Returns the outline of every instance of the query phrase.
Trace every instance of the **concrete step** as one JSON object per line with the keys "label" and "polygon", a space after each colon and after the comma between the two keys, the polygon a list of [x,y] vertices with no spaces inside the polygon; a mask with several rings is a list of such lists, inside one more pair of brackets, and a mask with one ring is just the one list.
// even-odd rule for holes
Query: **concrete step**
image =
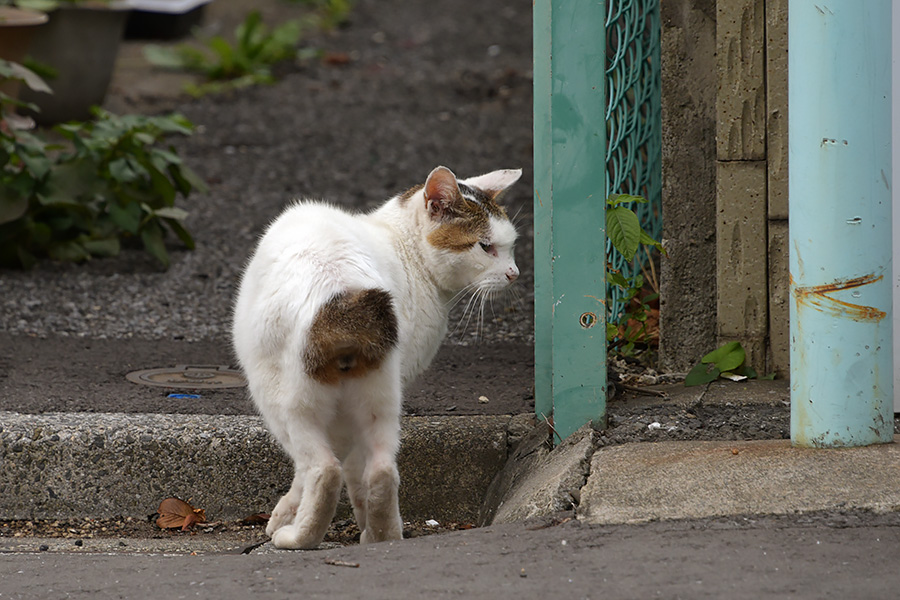
{"label": "concrete step", "polygon": [[[69,413],[23,414],[0,411],[0,519],[49,519],[126,516],[145,517],[154,513],[162,499],[173,495],[204,509],[208,519],[222,520],[239,519],[258,512],[269,512],[290,484],[293,472],[292,464],[270,436],[259,417],[102,413]],[[403,518],[475,521],[488,486],[505,462],[510,448],[534,424],[532,415],[515,416],[403,417],[399,465],[401,478],[400,501]],[[349,516],[349,508],[345,503],[338,511]]]}

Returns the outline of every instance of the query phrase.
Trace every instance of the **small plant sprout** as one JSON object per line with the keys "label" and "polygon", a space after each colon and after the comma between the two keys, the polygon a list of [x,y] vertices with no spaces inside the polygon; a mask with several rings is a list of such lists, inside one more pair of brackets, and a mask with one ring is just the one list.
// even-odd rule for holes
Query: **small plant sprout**
{"label": "small plant sprout", "polygon": [[[609,268],[607,275],[607,282],[624,290],[622,301],[625,308],[619,315],[611,315],[607,323],[607,341],[621,353],[632,354],[636,344],[648,342],[651,336],[647,326],[649,318],[654,310],[651,305],[659,296],[659,288],[654,265],[647,247],[652,247],[664,253],[662,245],[651,237],[641,226],[637,214],[626,205],[632,203],[646,203],[646,198],[625,194],[614,194],[607,197],[606,220],[606,232],[612,246],[628,261],[632,261],[641,249],[646,253],[648,267],[641,266],[642,272],[626,277],[619,271]],[[654,293],[648,294],[644,293],[645,284],[649,284]],[[613,304],[608,297],[608,306]]]}
{"label": "small plant sprout", "polygon": [[729,380],[740,381],[747,379],[756,379],[769,380],[774,379],[774,373],[764,376],[759,376],[753,368],[744,364],[746,359],[746,353],[741,344],[735,340],[725,344],[702,357],[701,362],[693,367],[686,377],[684,382],[685,386],[694,386],[709,383],[721,377]]}
{"label": "small plant sprout", "polygon": [[144,48],[144,54],[148,61],[162,67],[199,73],[208,80],[199,84],[190,84],[185,88],[189,93],[196,96],[260,84],[269,84],[275,81],[271,68],[275,63],[295,58],[303,27],[301,19],[288,21],[271,30],[264,24],[259,11],[252,11],[234,32],[235,43],[231,44],[223,36],[214,36],[202,42],[205,47],[199,47],[195,44],[183,44],[173,47],[149,45]]}

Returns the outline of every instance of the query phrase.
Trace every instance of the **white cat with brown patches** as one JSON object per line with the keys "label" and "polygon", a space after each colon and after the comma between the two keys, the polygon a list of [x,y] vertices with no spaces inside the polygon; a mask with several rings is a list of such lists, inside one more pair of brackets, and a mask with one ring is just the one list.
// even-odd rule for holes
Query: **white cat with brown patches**
{"label": "white cat with brown patches", "polygon": [[371,214],[353,215],[332,206],[304,201],[287,209],[267,230],[245,270],[236,302],[233,327],[234,349],[248,380],[251,396],[273,434],[295,463],[293,485],[275,506],[266,531],[279,548],[314,548],[322,541],[335,511],[342,483],[346,484],[363,543],[402,538],[402,523],[398,506],[399,477],[396,462],[399,440],[402,389],[429,365],[447,331],[448,311],[452,300],[467,289],[486,298],[506,288],[519,274],[513,255],[516,231],[497,201],[499,195],[519,178],[522,170],[502,170],[459,181],[448,168],[437,167],[423,184],[391,199]]}

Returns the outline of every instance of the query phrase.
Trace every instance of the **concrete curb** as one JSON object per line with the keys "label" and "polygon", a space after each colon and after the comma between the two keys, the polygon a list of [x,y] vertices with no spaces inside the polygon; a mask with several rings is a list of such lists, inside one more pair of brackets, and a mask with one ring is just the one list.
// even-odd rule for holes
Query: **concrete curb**
{"label": "concrete curb", "polygon": [[582,502],[578,509],[578,517],[585,522],[595,524],[630,523],[657,520],[713,517],[742,514],[791,514],[833,509],[858,509],[882,512],[900,511],[900,437],[895,435],[895,443],[840,449],[793,448],[789,440],[703,442],[691,441],[632,444],[598,449],[591,459],[591,474],[581,492]]}
{"label": "concrete curb", "polygon": [[579,521],[602,525],[742,515],[780,515],[832,510],[868,510],[880,513],[900,511],[900,435],[894,436],[894,443],[842,449],[793,448],[789,440],[738,441],[681,441],[637,442],[595,449],[596,433],[586,426],[551,451],[547,429],[539,426],[522,442],[490,488],[481,517],[481,524],[500,524],[574,509]]}
{"label": "concrete curb", "polygon": [[520,443],[488,489],[479,519],[479,525],[508,523],[570,510],[576,507],[580,500],[579,491],[585,484],[589,474],[596,434],[586,425],[554,449],[550,445],[550,429],[546,422],[540,422]]}
{"label": "concrete curb", "polygon": [[[102,413],[56,413],[36,415],[0,411],[0,519],[56,519],[76,517],[144,517],[154,513],[160,501],[170,495],[189,500],[213,519],[238,519],[256,512],[268,512],[290,483],[293,467],[257,417]],[[506,461],[511,444],[533,426],[533,416],[404,417],[399,462],[401,477],[401,509],[405,519],[476,520],[487,487]],[[346,506],[338,512],[350,513]]]}
{"label": "concrete curb", "polygon": [[[575,509],[578,518],[591,523],[618,523],[745,514],[783,514],[831,509],[900,511],[900,443],[841,450],[808,450],[792,448],[787,440],[741,441],[643,441],[603,447],[602,437],[587,426],[552,450],[547,424],[535,426],[533,415],[504,416],[404,417],[400,460],[402,513],[405,519],[495,523],[510,522]],[[166,496],[177,496],[205,509],[209,519],[229,520],[269,511],[289,484],[293,468],[257,417],[98,413],[23,414],[0,411],[0,519],[52,519],[90,517],[147,517]],[[749,386],[711,386],[701,390],[672,387],[669,399],[642,399],[630,402],[649,415],[666,406],[779,404],[785,402],[786,386],[775,381]],[[350,516],[348,505],[339,506],[340,517]]]}

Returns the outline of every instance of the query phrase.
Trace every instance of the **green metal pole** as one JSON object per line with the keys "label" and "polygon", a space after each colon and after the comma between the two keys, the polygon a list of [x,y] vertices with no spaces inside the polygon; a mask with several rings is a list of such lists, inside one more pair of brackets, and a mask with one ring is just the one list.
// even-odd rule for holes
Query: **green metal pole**
{"label": "green metal pole", "polygon": [[893,436],[892,322],[891,137],[891,0],[835,0],[828,2],[792,0],[789,5],[789,110],[791,330],[791,436],[794,446],[840,447],[892,442]]}
{"label": "green metal pole", "polygon": [[534,9],[535,258],[535,314],[536,410],[538,417],[552,418],[557,443],[589,421],[601,426],[606,425],[605,240],[605,42],[606,2],[535,0]]}
{"label": "green metal pole", "polygon": [[552,308],[551,240],[552,164],[552,136],[550,107],[551,89],[551,1],[542,0],[533,3],[533,74],[534,198],[534,294],[535,316],[534,330],[535,340],[535,413],[539,420],[552,420],[553,409],[552,396],[552,329],[551,324]]}

